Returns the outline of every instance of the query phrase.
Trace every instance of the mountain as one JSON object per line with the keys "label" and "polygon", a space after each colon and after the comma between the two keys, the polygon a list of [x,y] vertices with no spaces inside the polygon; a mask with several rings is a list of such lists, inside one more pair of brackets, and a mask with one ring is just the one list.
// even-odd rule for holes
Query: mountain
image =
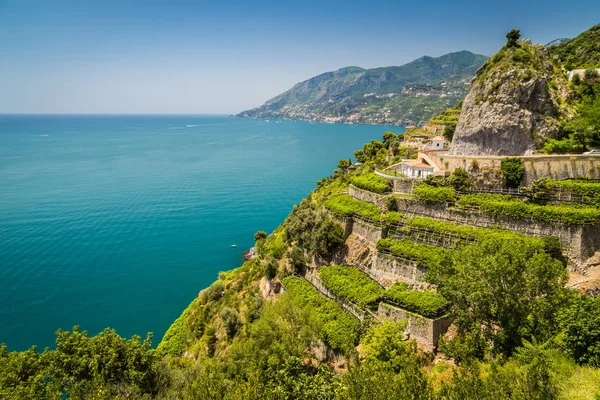
{"label": "mountain", "polygon": [[546,44],[546,47],[552,47],[557,46],[564,43],[572,39],[568,38],[558,38]]}
{"label": "mountain", "polygon": [[600,68],[600,24],[597,24],[573,39],[566,42],[550,48],[551,54],[561,60],[564,63],[566,70],[590,68]]}
{"label": "mountain", "polygon": [[551,57],[548,47],[531,43],[525,39],[514,45],[506,45],[486,62],[478,72],[464,101],[460,116],[453,138],[450,150],[451,154],[470,155],[519,155],[530,154],[541,147],[547,138],[558,138],[562,124],[573,116],[573,111],[568,104],[569,95],[568,82],[559,61]]}
{"label": "mountain", "polygon": [[308,120],[318,122],[362,123],[371,124],[421,124],[448,107],[454,105],[465,96],[469,84],[476,71],[485,61],[487,57],[466,51],[445,54],[436,58],[425,56],[405,65],[368,69],[353,66],[322,74],[297,84],[289,90],[268,101],[262,106],[240,113],[236,117]]}

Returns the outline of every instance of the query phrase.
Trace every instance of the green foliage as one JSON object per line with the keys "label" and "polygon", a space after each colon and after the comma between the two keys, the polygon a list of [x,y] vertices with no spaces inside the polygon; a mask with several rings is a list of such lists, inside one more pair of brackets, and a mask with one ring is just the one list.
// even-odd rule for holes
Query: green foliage
{"label": "green foliage", "polygon": [[331,347],[344,351],[348,351],[354,347],[354,343],[357,337],[358,324],[356,320],[336,303],[328,299],[317,292],[312,285],[301,278],[291,276],[284,279],[283,283],[289,296],[304,309],[308,309],[313,311],[318,319],[323,324],[321,332],[321,336]]}
{"label": "green foliage", "polygon": [[596,68],[600,67],[600,46],[597,44],[600,43],[600,24],[598,24],[579,35],[575,38],[559,45],[551,47],[550,51],[553,56],[557,56],[564,64],[567,70],[587,68]]}
{"label": "green foliage", "polygon": [[348,299],[362,306],[370,305],[375,303],[383,293],[383,288],[361,271],[353,267],[337,265],[337,266],[322,267],[320,271],[320,277],[324,285],[330,290],[338,296]]}
{"label": "green foliage", "polygon": [[291,261],[294,272],[298,274],[304,274],[306,267],[306,260],[304,252],[301,248],[297,246],[293,246],[289,253],[289,257]]}
{"label": "green foliage", "polygon": [[510,188],[517,188],[520,186],[525,174],[525,168],[522,159],[515,157],[508,157],[501,160],[501,172],[503,173],[505,180],[505,185]]}
{"label": "green foliage", "polygon": [[438,293],[433,291],[423,291],[409,290],[403,285],[396,284],[389,289],[385,291],[384,298],[391,302],[396,304],[409,311],[419,314],[428,318],[436,318],[444,313],[448,303],[444,297]]}
{"label": "green foliage", "polygon": [[267,238],[267,233],[264,231],[257,231],[254,235],[254,241],[257,242],[261,240],[263,240]]}
{"label": "green foliage", "polygon": [[550,138],[545,141],[541,152],[551,154],[560,154],[579,153],[583,152],[586,148],[581,144],[571,137],[561,139],[554,139]]}
{"label": "green foliage", "polygon": [[442,204],[450,202],[454,202],[457,194],[455,189],[451,187],[447,187],[441,186],[437,187],[431,186],[427,184],[421,184],[413,189],[413,195],[416,196],[418,200],[426,204]]}
{"label": "green foliage", "polygon": [[580,179],[566,180],[552,180],[548,178],[541,178],[531,184],[531,189],[533,197],[541,197],[555,194],[559,192],[575,195],[581,195],[586,202],[599,206],[600,204],[600,182],[596,181]]}
{"label": "green foliage", "polygon": [[381,211],[376,205],[359,200],[354,199],[351,195],[336,195],[330,197],[323,205],[335,215],[339,217],[343,217],[352,216],[353,214],[357,214],[365,218],[371,219],[374,221],[379,221],[381,217]]}
{"label": "green foliage", "polygon": [[205,294],[206,300],[209,301],[218,301],[222,296],[225,290],[223,282],[219,280],[216,280],[210,287],[206,289]]}
{"label": "green foliage", "polygon": [[229,307],[224,307],[219,314],[225,329],[227,336],[230,340],[234,337],[240,328],[242,324],[239,314],[237,311]]}
{"label": "green foliage", "polygon": [[565,299],[565,292],[563,288],[567,278],[567,273],[561,262],[525,242],[493,238],[474,245],[464,246],[452,254],[452,264],[442,264],[432,275],[439,291],[451,303],[450,312],[461,338],[469,338],[473,341],[472,348],[485,348],[489,342],[493,344],[492,352],[509,354],[522,343],[522,339],[530,340],[533,336],[545,340],[557,333],[556,316]]}
{"label": "green foliage", "polygon": [[594,207],[588,207],[584,206],[576,207],[565,205],[544,205],[528,203],[521,201],[510,196],[502,195],[470,194],[472,195],[461,195],[457,201],[457,205],[462,206],[474,206],[478,207],[485,212],[513,219],[533,219],[546,222],[557,222],[567,224],[579,224],[592,223],[600,221],[600,210]]}
{"label": "green foliage", "polygon": [[378,241],[376,246],[378,251],[388,251],[396,256],[414,260],[421,266],[430,267],[440,264],[449,257],[450,250],[439,247],[416,243],[408,239],[397,240],[390,238],[386,238]]}
{"label": "green foliage", "polygon": [[506,35],[507,40],[506,45],[507,48],[514,47],[518,47],[518,41],[521,37],[520,30],[515,29],[511,29]]}
{"label": "green foliage", "polygon": [[363,151],[361,150],[356,150],[354,153],[355,159],[356,157],[357,162],[362,163],[366,162],[366,157]]}
{"label": "green foliage", "polygon": [[564,128],[569,135],[569,139],[578,145],[582,149],[587,149],[598,146],[600,145],[600,96],[593,99],[586,99],[582,104],[576,117],[565,124]]}
{"label": "green foliage", "polygon": [[[289,244],[296,241],[298,246],[308,251],[309,255],[316,255],[322,257],[328,257],[343,244],[343,229],[323,210],[317,210],[316,206],[308,200],[304,200],[299,206],[295,206],[292,212],[283,224],[283,229],[285,233],[286,241]],[[336,199],[341,195],[333,195],[328,202],[336,203],[332,199]]]}
{"label": "green foliage", "polygon": [[59,330],[56,334],[56,350],[45,349],[41,354],[34,347],[24,352],[7,352],[5,345],[0,346],[0,399],[90,398],[98,393],[102,393],[109,398],[114,398],[117,394],[129,392],[131,397],[139,398],[156,392],[155,352],[151,348],[151,334],[143,341],[137,335],[128,340],[119,336],[114,330],[106,329],[98,335],[90,337],[76,326],[72,332]]}
{"label": "green foliage", "polygon": [[263,259],[261,262],[262,266],[263,265],[265,277],[268,279],[272,279],[276,276],[277,272],[277,267],[278,269],[277,263],[274,259],[269,257],[270,258]]}
{"label": "green foliage", "polygon": [[459,167],[454,170],[451,175],[447,180],[449,185],[453,187],[457,191],[468,191],[473,188],[473,184],[467,172],[464,168]]}
{"label": "green foliage", "polygon": [[568,306],[561,312],[559,320],[561,328],[564,332],[563,338],[566,351],[572,357],[579,363],[586,364],[590,364],[596,367],[600,367],[600,299],[587,296],[581,296],[573,294]]}
{"label": "green foliage", "polygon": [[355,177],[351,179],[352,184],[358,188],[372,192],[380,194],[385,194],[391,192],[391,188],[390,181],[387,179],[377,175],[374,173],[370,173]]}

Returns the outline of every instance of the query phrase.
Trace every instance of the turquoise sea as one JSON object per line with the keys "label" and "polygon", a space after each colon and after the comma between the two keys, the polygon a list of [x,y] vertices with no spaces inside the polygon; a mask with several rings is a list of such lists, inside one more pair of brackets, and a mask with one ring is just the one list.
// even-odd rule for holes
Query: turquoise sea
{"label": "turquoise sea", "polygon": [[54,330],[79,325],[94,335],[109,325],[124,336],[154,332],[154,344],[158,343],[166,330],[199,291],[216,279],[218,272],[240,266],[242,252],[253,245],[253,234],[258,230],[271,231],[281,223],[292,207],[313,189],[317,180],[331,173],[340,158],[347,158],[366,141],[380,137],[386,130],[403,131],[400,127],[318,124],[306,122],[247,120],[208,116],[30,116],[0,116],[0,343],[7,343],[10,350],[22,350],[35,344],[41,347],[54,345]]}

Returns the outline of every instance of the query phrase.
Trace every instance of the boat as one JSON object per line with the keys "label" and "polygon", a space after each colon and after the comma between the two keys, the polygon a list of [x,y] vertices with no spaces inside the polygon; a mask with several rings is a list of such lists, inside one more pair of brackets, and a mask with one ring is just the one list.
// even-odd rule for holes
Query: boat
{"label": "boat", "polygon": [[231,247],[234,248],[238,246],[236,244],[232,244]]}

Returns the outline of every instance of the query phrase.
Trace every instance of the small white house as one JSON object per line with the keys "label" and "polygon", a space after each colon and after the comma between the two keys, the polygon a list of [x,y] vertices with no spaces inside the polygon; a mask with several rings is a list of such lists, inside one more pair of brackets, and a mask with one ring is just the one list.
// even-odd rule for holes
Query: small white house
{"label": "small white house", "polygon": [[434,168],[423,159],[419,158],[414,160],[403,160],[401,164],[401,171],[406,177],[418,179],[419,178],[424,178],[434,173]]}
{"label": "small white house", "polygon": [[444,148],[445,142],[445,138],[441,136],[437,136],[433,138],[430,145],[430,149],[436,151],[445,149]]}

